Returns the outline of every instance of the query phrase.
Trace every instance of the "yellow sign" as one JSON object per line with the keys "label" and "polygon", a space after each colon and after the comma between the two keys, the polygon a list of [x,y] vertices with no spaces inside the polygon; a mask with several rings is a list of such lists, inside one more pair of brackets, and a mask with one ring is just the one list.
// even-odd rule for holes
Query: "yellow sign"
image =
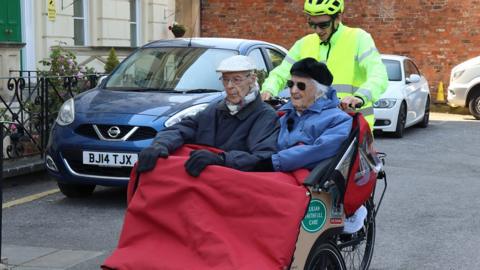
{"label": "yellow sign", "polygon": [[56,12],[55,1],[57,0],[47,0],[48,2],[48,19],[52,21],[55,21],[56,17]]}

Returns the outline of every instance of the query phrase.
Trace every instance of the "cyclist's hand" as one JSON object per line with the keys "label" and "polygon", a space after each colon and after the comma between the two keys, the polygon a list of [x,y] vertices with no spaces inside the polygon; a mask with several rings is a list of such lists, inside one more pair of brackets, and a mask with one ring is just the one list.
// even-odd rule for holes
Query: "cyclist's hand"
{"label": "cyclist's hand", "polygon": [[353,96],[347,96],[342,99],[340,103],[340,108],[345,111],[350,111],[360,107],[363,106],[363,100],[357,97]]}
{"label": "cyclist's hand", "polygon": [[272,97],[271,93],[267,91],[263,91],[261,94],[262,101],[263,100],[268,100],[272,98]]}

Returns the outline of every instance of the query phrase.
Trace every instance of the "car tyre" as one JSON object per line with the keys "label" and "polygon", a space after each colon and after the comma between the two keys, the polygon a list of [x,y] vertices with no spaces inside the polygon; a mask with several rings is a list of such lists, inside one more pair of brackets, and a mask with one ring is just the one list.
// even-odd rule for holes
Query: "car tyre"
{"label": "car tyre", "polygon": [[480,120],[480,93],[476,93],[469,102],[469,110],[472,115],[478,120]]}
{"label": "car tyre", "polygon": [[428,127],[429,122],[430,106],[430,99],[428,96],[425,104],[425,108],[424,115],[421,122],[418,125],[419,127],[424,128]]}
{"label": "car tyre", "polygon": [[406,120],[407,112],[406,108],[406,104],[403,102],[402,102],[399,112],[397,120],[396,129],[393,133],[392,135],[397,138],[401,138],[404,136]]}
{"label": "car tyre", "polygon": [[58,186],[60,190],[66,197],[73,198],[82,198],[90,196],[93,192],[96,186],[92,184],[78,184],[64,183],[58,182]]}

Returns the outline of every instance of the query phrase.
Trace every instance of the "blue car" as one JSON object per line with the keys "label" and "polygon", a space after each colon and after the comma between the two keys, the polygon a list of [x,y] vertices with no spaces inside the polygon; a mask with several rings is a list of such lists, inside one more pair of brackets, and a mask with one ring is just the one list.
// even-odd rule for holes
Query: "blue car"
{"label": "blue car", "polygon": [[106,186],[127,186],[131,169],[138,157],[138,153],[150,144],[157,132],[180,121],[185,117],[203,110],[208,104],[224,97],[223,86],[219,79],[220,75],[215,71],[220,61],[233,55],[247,55],[256,61],[257,67],[267,73],[281,63],[287,52],[284,48],[270,43],[254,40],[215,38],[193,38],[156,41],[139,48],[127,58],[105,79],[95,88],[82,93],[67,101],[62,105],[50,135],[45,163],[49,173],[56,178],[60,190],[66,197],[83,197],[91,195],[97,185]]}

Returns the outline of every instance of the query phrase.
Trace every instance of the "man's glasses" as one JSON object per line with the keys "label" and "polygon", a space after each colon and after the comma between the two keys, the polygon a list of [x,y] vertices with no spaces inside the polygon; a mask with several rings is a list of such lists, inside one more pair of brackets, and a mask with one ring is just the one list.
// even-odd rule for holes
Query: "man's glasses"
{"label": "man's glasses", "polygon": [[231,82],[236,85],[240,84],[241,83],[245,80],[251,75],[249,74],[246,75],[246,76],[242,78],[243,77],[239,77],[227,78],[223,77],[223,76],[218,79],[224,83],[222,84],[228,85],[229,82]]}
{"label": "man's glasses", "polygon": [[289,88],[293,88],[294,85],[296,85],[298,89],[304,91],[306,88],[306,84],[303,82],[297,82],[295,83],[294,81],[290,80],[287,81],[287,85]]}
{"label": "man's glasses", "polygon": [[330,27],[334,19],[333,18],[329,20],[328,21],[315,23],[311,21],[308,21],[309,26],[313,29],[318,29],[316,28],[322,29],[326,29]]}

